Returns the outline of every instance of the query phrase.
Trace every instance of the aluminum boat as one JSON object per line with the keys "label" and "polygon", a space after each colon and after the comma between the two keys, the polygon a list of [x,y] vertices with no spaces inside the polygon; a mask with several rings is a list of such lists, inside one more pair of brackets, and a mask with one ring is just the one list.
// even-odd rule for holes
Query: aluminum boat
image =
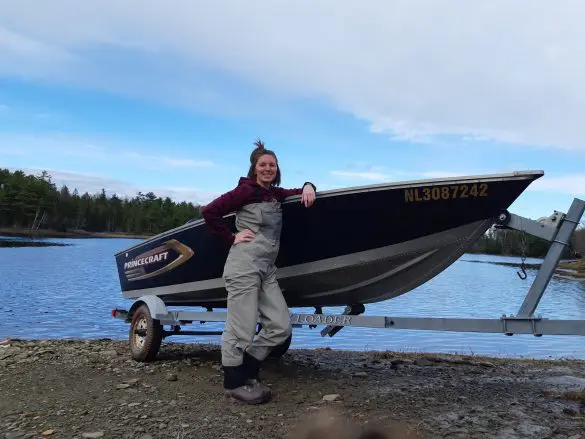
{"label": "aluminum boat", "polygon": [[[282,203],[283,223],[280,252],[276,262],[278,279],[289,307],[315,307],[365,304],[387,300],[411,291],[443,271],[464,254],[494,223],[496,218],[508,209],[533,181],[544,175],[544,171],[523,171],[507,173],[421,180],[353,187],[318,192],[314,206],[306,209],[300,202],[300,196],[290,197]],[[126,299],[155,294],[170,306],[201,306],[209,309],[226,307],[227,294],[222,277],[223,269],[229,249],[211,231],[202,218],[160,234],[115,254],[122,294]],[[235,214],[224,217],[234,232]]]}

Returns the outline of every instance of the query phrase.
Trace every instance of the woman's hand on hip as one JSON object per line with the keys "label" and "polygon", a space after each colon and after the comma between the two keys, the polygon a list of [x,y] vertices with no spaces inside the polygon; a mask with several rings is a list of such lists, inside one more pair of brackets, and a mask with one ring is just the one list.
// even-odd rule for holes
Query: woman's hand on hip
{"label": "woman's hand on hip", "polygon": [[316,196],[314,188],[310,185],[308,184],[304,186],[301,198],[301,202],[306,206],[304,207],[308,207],[312,206],[315,200]]}
{"label": "woman's hand on hip", "polygon": [[246,229],[236,234],[235,237],[234,244],[237,244],[243,242],[249,242],[253,241],[255,237],[255,233],[252,231],[248,229]]}

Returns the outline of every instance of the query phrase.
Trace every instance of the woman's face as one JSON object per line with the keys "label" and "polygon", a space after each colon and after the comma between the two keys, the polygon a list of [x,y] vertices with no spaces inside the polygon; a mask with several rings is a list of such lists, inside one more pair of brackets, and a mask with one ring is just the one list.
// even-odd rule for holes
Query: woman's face
{"label": "woman's face", "polygon": [[256,164],[255,169],[257,181],[259,184],[268,185],[273,182],[276,177],[277,169],[277,165],[276,160],[273,156],[268,154],[263,154],[259,159]]}

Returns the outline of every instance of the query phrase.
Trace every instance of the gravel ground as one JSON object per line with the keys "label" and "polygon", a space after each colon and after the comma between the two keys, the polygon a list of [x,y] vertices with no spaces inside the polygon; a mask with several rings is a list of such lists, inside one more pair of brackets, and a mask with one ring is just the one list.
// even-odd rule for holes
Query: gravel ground
{"label": "gravel ground", "polygon": [[129,360],[128,343],[121,341],[33,341],[9,340],[0,344],[0,438],[131,438],[144,439],[167,438],[299,438],[317,414],[336,415],[341,421],[361,430],[372,425],[384,426],[402,425],[407,433],[430,438],[558,438],[585,439],[585,361],[502,360],[472,357],[374,352],[352,352],[329,350],[291,350],[281,360],[268,362],[262,372],[262,379],[273,388],[275,396],[271,402],[257,406],[247,406],[232,402],[223,396],[219,346],[163,343],[157,361],[145,364]]}

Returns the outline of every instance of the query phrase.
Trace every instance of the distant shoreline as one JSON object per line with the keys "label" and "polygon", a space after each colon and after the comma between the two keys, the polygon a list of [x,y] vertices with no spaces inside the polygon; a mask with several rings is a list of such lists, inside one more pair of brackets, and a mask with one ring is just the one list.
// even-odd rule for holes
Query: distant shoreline
{"label": "distant shoreline", "polygon": [[140,239],[147,239],[155,235],[109,232],[90,232],[81,230],[75,231],[68,231],[64,232],[60,231],[42,229],[36,230],[13,228],[0,228],[0,235],[24,237],[47,238],[117,238]]}
{"label": "distant shoreline", "polygon": [[580,279],[581,280],[585,280],[585,260],[581,259],[582,260],[576,260],[565,262],[559,263],[558,268],[560,270],[565,270],[568,275],[574,278]]}
{"label": "distant shoreline", "polygon": [[[136,234],[120,232],[91,232],[80,230],[64,232],[44,229],[34,230],[18,228],[0,228],[0,236],[12,236],[36,238],[70,238],[77,239],[100,238],[106,239],[107,238],[113,239],[117,238],[122,239],[148,239],[154,236],[153,234]],[[561,272],[573,278],[582,280],[585,279],[585,259],[576,259],[578,260],[560,261],[559,265],[557,268],[557,273]],[[488,255],[491,253],[478,253],[470,250],[468,254],[484,254]],[[540,264],[532,264],[530,268],[538,269]],[[501,255],[493,253],[494,256],[518,256],[513,254],[507,255]]]}

